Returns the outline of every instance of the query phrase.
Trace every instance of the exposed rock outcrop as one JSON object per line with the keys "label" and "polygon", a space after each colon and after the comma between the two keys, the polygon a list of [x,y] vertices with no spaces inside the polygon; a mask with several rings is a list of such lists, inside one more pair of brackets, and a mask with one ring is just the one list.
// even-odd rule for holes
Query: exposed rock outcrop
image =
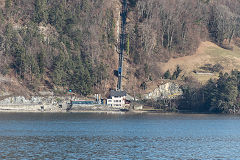
{"label": "exposed rock outcrop", "polygon": [[170,82],[167,83],[163,85],[160,85],[159,87],[155,89],[151,92],[146,94],[144,94],[144,99],[154,99],[154,100],[167,98],[168,99],[173,99],[182,95],[183,93],[183,92],[178,84]]}

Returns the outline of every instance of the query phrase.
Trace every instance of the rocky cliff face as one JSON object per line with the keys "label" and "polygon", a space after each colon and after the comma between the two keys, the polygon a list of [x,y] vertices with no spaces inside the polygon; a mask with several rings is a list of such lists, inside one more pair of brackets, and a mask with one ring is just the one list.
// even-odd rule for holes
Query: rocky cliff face
{"label": "rocky cliff face", "polygon": [[159,99],[163,99],[167,98],[168,99],[172,99],[180,96],[184,93],[183,92],[178,84],[170,82],[163,85],[160,85],[159,87],[155,89],[151,92],[146,94],[144,94],[144,99],[151,99],[155,100]]}

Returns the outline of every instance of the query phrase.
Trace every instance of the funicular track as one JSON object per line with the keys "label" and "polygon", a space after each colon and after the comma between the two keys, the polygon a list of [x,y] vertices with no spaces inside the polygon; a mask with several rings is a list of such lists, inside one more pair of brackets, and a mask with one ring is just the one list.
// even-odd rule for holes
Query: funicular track
{"label": "funicular track", "polygon": [[120,49],[119,58],[118,75],[118,79],[117,90],[122,90],[122,84],[123,70],[123,66],[124,54],[126,38],[126,27],[127,11],[127,0],[122,0],[122,4],[121,19],[121,25],[120,42]]}

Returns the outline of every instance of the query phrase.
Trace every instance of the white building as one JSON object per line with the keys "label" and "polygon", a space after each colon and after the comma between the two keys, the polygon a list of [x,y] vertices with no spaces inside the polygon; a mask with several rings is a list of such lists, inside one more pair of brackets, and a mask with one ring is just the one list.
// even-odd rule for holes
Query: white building
{"label": "white building", "polygon": [[124,91],[117,91],[111,90],[110,92],[110,96],[108,100],[107,98],[107,105],[114,107],[118,107],[120,108],[125,107],[126,99],[126,92]]}

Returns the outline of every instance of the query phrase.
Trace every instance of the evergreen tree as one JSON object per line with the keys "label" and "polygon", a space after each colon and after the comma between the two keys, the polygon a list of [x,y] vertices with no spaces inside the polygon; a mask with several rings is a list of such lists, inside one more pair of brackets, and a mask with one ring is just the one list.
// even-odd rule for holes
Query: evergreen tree
{"label": "evergreen tree", "polygon": [[33,78],[33,77],[37,79],[41,78],[40,77],[40,71],[38,63],[35,57],[31,54],[30,55],[31,62],[31,66],[32,80]]}
{"label": "evergreen tree", "polygon": [[22,77],[20,78],[24,78],[25,65],[26,61],[26,53],[25,49],[22,45],[18,44],[14,44],[13,46],[13,50],[12,54],[14,58],[14,61],[12,65],[15,70],[16,70],[17,74],[18,74]]}
{"label": "evergreen tree", "polygon": [[164,74],[164,78],[166,79],[170,79],[171,77],[170,71],[168,69]]}
{"label": "evergreen tree", "polygon": [[87,95],[88,95],[92,92],[92,88],[93,82],[92,84],[92,79],[89,72],[87,68],[85,68],[84,75],[84,82],[85,86],[83,86],[82,94],[86,96]]}
{"label": "evergreen tree", "polygon": [[35,7],[35,13],[34,20],[37,24],[38,23],[42,22],[47,23],[48,19],[47,4],[47,0],[35,0],[35,5],[34,3]]}
{"label": "evergreen tree", "polygon": [[129,2],[130,7],[135,7],[137,3],[138,0],[128,0]]}
{"label": "evergreen tree", "polygon": [[44,58],[45,60],[45,55],[44,51],[41,51],[41,52],[37,54],[37,59],[39,70],[40,75],[42,76],[44,74],[45,70],[45,65]]}
{"label": "evergreen tree", "polygon": [[93,77],[91,73],[91,66],[88,62],[84,65],[80,54],[75,57],[74,62],[73,76],[71,78],[71,83],[70,85],[74,92],[78,93],[85,96],[91,93],[92,91],[93,81]]}
{"label": "evergreen tree", "polygon": [[210,79],[207,84],[204,88],[204,95],[205,105],[207,108],[207,110],[210,110],[211,105],[213,101],[216,101],[217,94],[218,94],[216,82],[215,82],[211,79]]}
{"label": "evergreen tree", "polygon": [[236,79],[238,86],[238,90],[240,93],[240,71],[236,70],[233,70],[231,73],[231,75],[236,77]]}
{"label": "evergreen tree", "polygon": [[[5,28],[5,45],[4,43],[5,52],[8,53],[12,51],[10,50],[15,50],[14,49],[14,46],[12,45],[17,45],[17,40],[14,38],[16,37],[15,33],[11,24],[7,24]],[[13,51],[11,52],[15,52]]]}
{"label": "evergreen tree", "polygon": [[142,82],[140,86],[142,90],[146,90],[147,88],[147,86],[146,82],[143,82],[143,84]]}
{"label": "evergreen tree", "polygon": [[53,66],[53,81],[56,85],[61,86],[65,86],[66,84],[66,80],[67,76],[65,70],[64,71],[64,66],[66,62],[65,60],[64,53],[60,51],[60,54],[57,56]]}
{"label": "evergreen tree", "polygon": [[12,0],[5,0],[5,7],[6,9],[10,8],[12,4]]}
{"label": "evergreen tree", "polygon": [[25,80],[26,78],[30,78],[26,80],[30,80],[32,82],[36,80],[37,78],[38,80],[40,75],[39,72],[39,68],[37,62],[35,58],[32,54],[25,54],[24,67],[24,76]]}
{"label": "evergreen tree", "polygon": [[79,55],[75,58],[74,63],[74,67],[73,74],[71,82],[71,88],[73,88],[73,91],[78,93],[82,94],[84,87],[85,89],[86,84],[84,82],[84,67],[82,63],[82,60],[80,55]]}
{"label": "evergreen tree", "polygon": [[219,78],[216,83],[211,80],[208,83],[205,88],[205,92],[206,104],[207,105],[211,108],[209,108],[210,111],[219,112],[230,112],[230,110],[232,110],[237,103],[237,98],[239,94],[238,88],[238,84],[237,79],[236,77],[232,75],[228,75],[227,73],[224,74],[220,73],[219,76]]}
{"label": "evergreen tree", "polygon": [[174,71],[174,72],[171,79],[174,80],[176,80],[179,76],[182,71],[182,70],[179,65],[178,66],[177,64],[176,71]]}
{"label": "evergreen tree", "polygon": [[64,26],[65,28],[66,22],[65,23],[66,18],[64,6],[62,3],[59,3],[59,4],[52,8],[51,9],[49,14],[49,18],[50,24],[54,25],[56,28],[58,32],[62,34],[63,32],[63,31]]}

